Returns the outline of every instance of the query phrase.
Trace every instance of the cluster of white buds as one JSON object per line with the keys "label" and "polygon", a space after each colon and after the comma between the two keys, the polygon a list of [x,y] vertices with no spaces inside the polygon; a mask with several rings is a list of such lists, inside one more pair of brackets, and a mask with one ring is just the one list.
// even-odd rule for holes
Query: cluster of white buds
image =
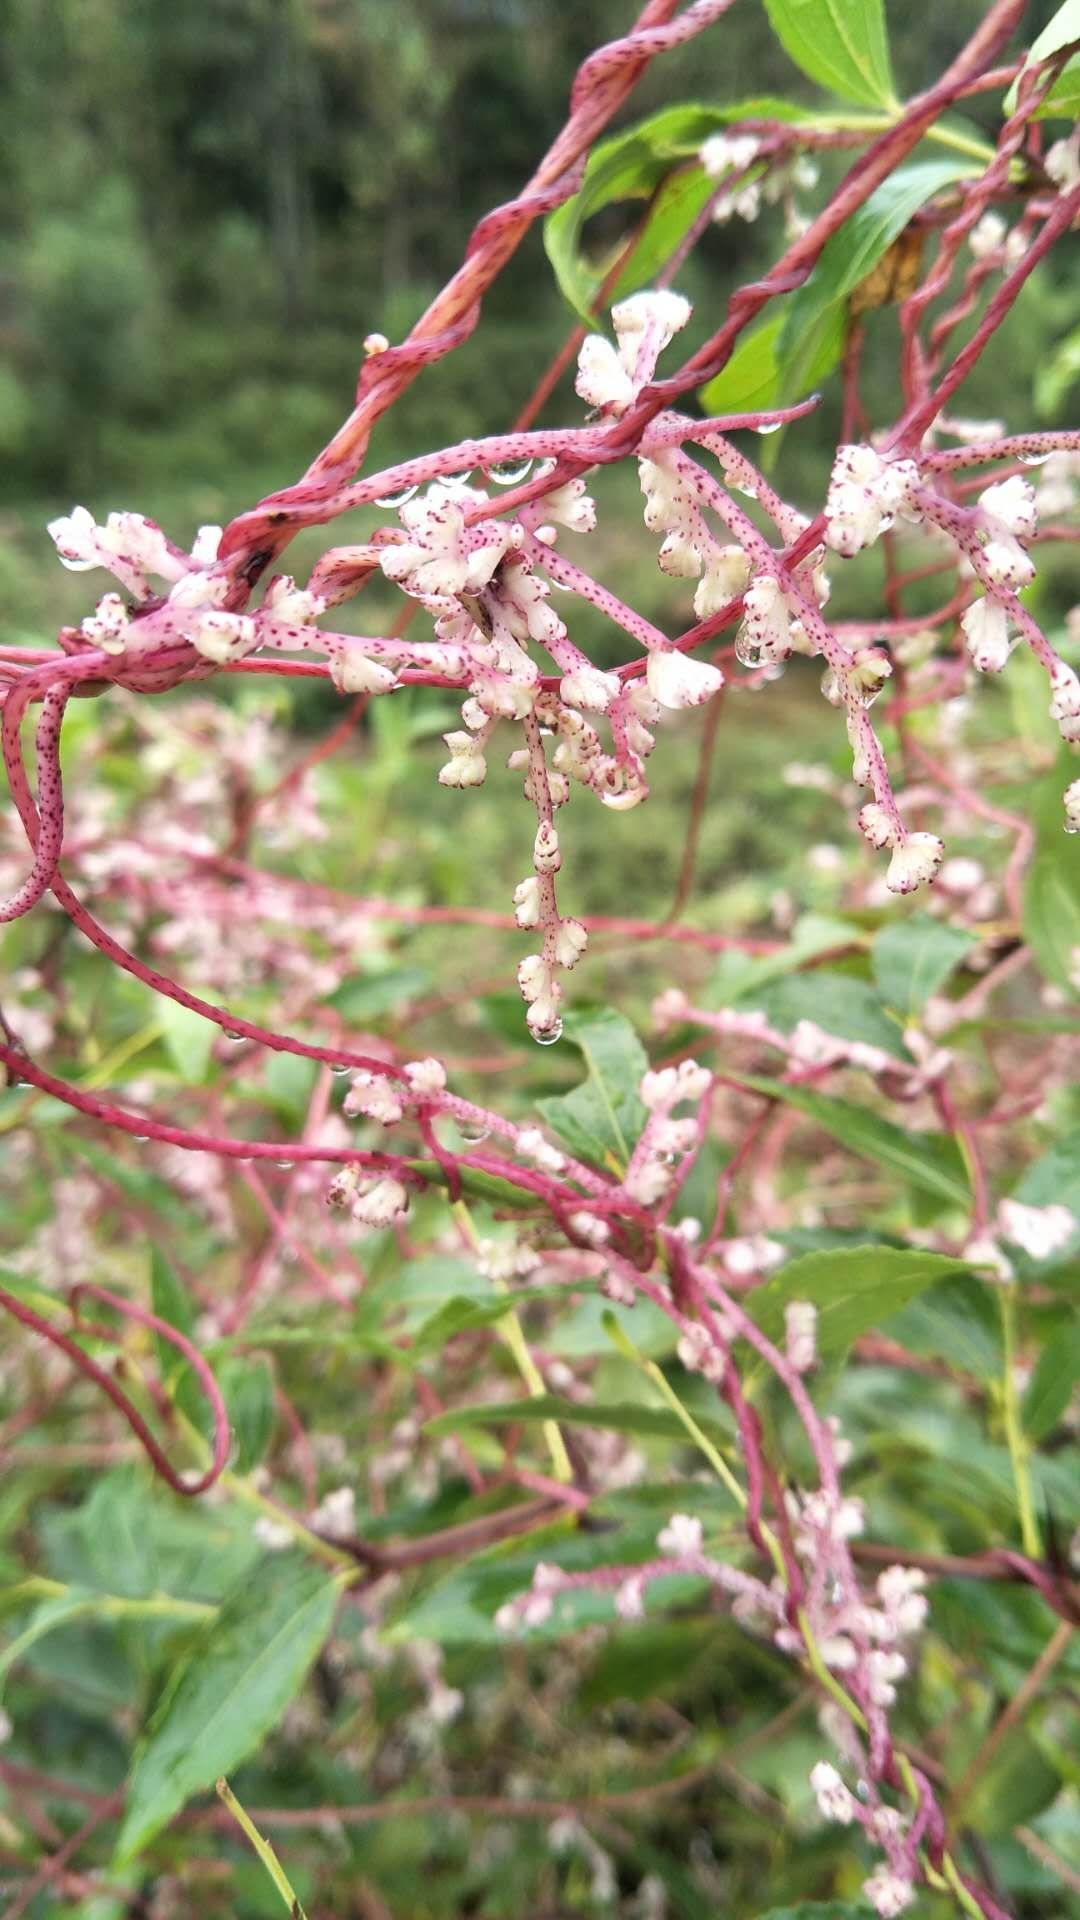
{"label": "cluster of white buds", "polygon": [[893,852],[886,875],[886,884],[889,890],[898,894],[907,894],[933,881],[940,867],[944,852],[944,845],[940,837],[928,832],[914,832],[905,834],[893,842]]}
{"label": "cluster of white buds", "polygon": [[518,524],[485,519],[468,528],[465,522],[465,507],[488,498],[481,492],[436,481],[423,496],[402,502],[398,516],[409,538],[380,550],[380,565],[384,574],[412,596],[426,603],[453,600],[462,593],[476,594],[489,583],[505,553],[522,538]]}
{"label": "cluster of white buds", "polygon": [[472,788],[483,784],[487,773],[487,764],[483,749],[483,739],[464,730],[455,730],[445,734],[443,738],[451,757],[439,768],[438,778],[440,785],[460,789]]}
{"label": "cluster of white buds", "polygon": [[852,444],[839,448],[829,483],[825,508],[827,545],[847,558],[873,543],[892,524],[897,514],[909,506],[912,487],[918,483],[918,469],[911,460],[888,461],[866,444]]}
{"label": "cluster of white buds", "polygon": [[356,1534],[355,1492],[351,1487],[342,1486],[327,1493],[312,1513],[310,1523],[314,1531],[335,1540],[348,1539]]}
{"label": "cluster of white buds", "polygon": [[346,1209],[357,1223],[372,1229],[388,1227],[403,1219],[408,1210],[409,1198],[407,1187],[393,1176],[370,1174],[358,1165],[351,1162],[334,1175],[327,1190],[327,1202],[333,1207]]}
{"label": "cluster of white buds", "polygon": [[340,641],[329,650],[329,669],[332,682],[341,694],[352,695],[385,693],[397,684],[397,674],[393,668],[371,657],[359,643],[342,645]]}
{"label": "cluster of white buds", "polygon": [[130,627],[130,617],[126,605],[117,593],[107,593],[97,604],[94,615],[83,620],[80,630],[84,638],[91,644],[111,654],[118,655],[125,651]]}
{"label": "cluster of white buds", "polygon": [[1063,740],[1070,744],[1080,743],[1080,676],[1064,662],[1058,662],[1051,671],[1050,679],[1052,695],[1049,712],[1057,724]]}
{"label": "cluster of white buds", "polygon": [[[758,572],[744,594],[744,616],[736,638],[736,654],[741,664],[750,668],[780,666],[793,652],[810,653],[812,648],[797,612],[797,603],[774,574]],[[816,585],[815,597],[820,605],[828,596],[828,583],[818,567],[811,570],[810,585]]]}
{"label": "cluster of white buds", "polygon": [[676,710],[697,706],[709,700],[724,686],[724,676],[720,669],[708,662],[698,660],[674,647],[669,649],[654,648],[647,656],[646,679],[649,692],[661,707]]}
{"label": "cluster of white buds", "polygon": [[1023,1250],[1033,1260],[1045,1260],[1062,1251],[1072,1240],[1080,1223],[1070,1208],[1058,1202],[1042,1207],[1031,1206],[1012,1199],[1005,1199],[998,1206],[996,1227],[1004,1239]]}
{"label": "cluster of white buds", "polygon": [[699,579],[692,604],[699,620],[708,619],[744,590],[749,574],[749,562],[741,547],[720,544],[712,533],[702,513],[691,483],[694,466],[674,449],[659,449],[650,457],[639,457],[639,480],[645,498],[644,519],[647,529],[664,534],[657,560],[663,571],[674,577]]}
{"label": "cluster of white buds", "polygon": [[1037,512],[1033,488],[1025,479],[1015,475],[1003,481],[993,483],[978,496],[978,509],[982,520],[981,532],[985,536],[981,552],[982,570],[988,583],[1015,591],[1030,585],[1035,576],[1035,566],[1021,542],[1032,537],[1037,529]]}
{"label": "cluster of white buds", "polygon": [[614,306],[611,316],[616,335],[616,348],[603,335],[588,335],[580,348],[575,386],[579,396],[593,409],[617,417],[628,411],[641,389],[651,381],[659,354],[688,322],[692,309],[684,297],[669,291],[649,291],[636,294]]}
{"label": "cluster of white buds", "polygon": [[626,1192],[642,1206],[653,1206],[671,1191],[684,1156],[694,1150],[699,1140],[699,1123],[694,1117],[674,1118],[674,1109],[681,1104],[702,1101],[713,1083],[710,1071],[689,1058],[676,1066],[647,1071],[640,1082],[640,1095],[649,1117],[629,1161],[623,1184]]}
{"label": "cluster of white buds", "polygon": [[184,623],[182,631],[203,657],[221,666],[245,657],[260,644],[257,622],[252,617],[211,607],[207,610],[196,609]]}
{"label": "cluster of white buds", "polygon": [[284,624],[303,627],[311,626],[326,609],[326,600],[309,589],[298,588],[294,578],[289,575],[278,575],[269,583],[262,604],[263,611]]}
{"label": "cluster of white buds", "polygon": [[406,1111],[401,1087],[387,1076],[367,1070],[360,1070],[353,1075],[343,1102],[342,1112],[348,1117],[363,1116],[388,1127],[401,1119]]}
{"label": "cluster of white buds", "polygon": [[816,1363],[817,1308],[810,1302],[792,1300],[786,1304],[784,1315],[785,1347],[787,1360],[795,1372],[802,1374],[810,1371]]}
{"label": "cluster of white buds", "polygon": [[566,1159],[563,1153],[546,1140],[539,1128],[527,1127],[520,1130],[516,1137],[516,1149],[520,1156],[541,1171],[557,1174],[566,1167]]}
{"label": "cluster of white buds", "polygon": [[170,581],[178,581],[191,566],[188,557],[169,541],[156,523],[135,512],[112,512],[101,526],[84,506],[75,506],[70,514],[49,522],[48,529],[62,564],[71,571],[85,571],[100,568],[112,573],[141,598],[149,592],[148,574]]}

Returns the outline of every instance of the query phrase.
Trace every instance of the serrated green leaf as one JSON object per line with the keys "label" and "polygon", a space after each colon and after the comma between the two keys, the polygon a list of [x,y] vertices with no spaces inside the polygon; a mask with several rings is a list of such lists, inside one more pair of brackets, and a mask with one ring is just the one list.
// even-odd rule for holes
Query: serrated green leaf
{"label": "serrated green leaf", "polygon": [[537,1101],[538,1111],[575,1157],[610,1171],[623,1172],[648,1116],[638,1089],[649,1060],[629,1020],[611,1009],[576,1010],[566,1016],[563,1038],[582,1053],[588,1072],[587,1080],[569,1094]]}
{"label": "serrated green leaf", "polygon": [[818,1309],[817,1348],[822,1359],[841,1353],[860,1335],[879,1325],[905,1303],[942,1280],[963,1270],[962,1263],[941,1255],[876,1246],[812,1253],[786,1264],[775,1277],[750,1295],[745,1306],[757,1325],[773,1342],[782,1341],[785,1307],[792,1301],[808,1301]]}
{"label": "serrated green leaf", "polygon": [[341,1587],[320,1568],[293,1556],[272,1556],[227,1598],[218,1615],[171,1677],[136,1756],[116,1856],[121,1865],[137,1854],[192,1796],[238,1765],[274,1727],[300,1688],[330,1629]]}
{"label": "serrated green leaf", "polygon": [[792,1086],[759,1076],[742,1076],[742,1084],[801,1110],[854,1153],[878,1162],[919,1190],[966,1209],[970,1206],[970,1189],[964,1163],[956,1143],[948,1134],[909,1132],[865,1108],[798,1086]]}
{"label": "serrated green leaf", "polygon": [[961,960],[977,942],[967,930],[951,927],[925,914],[919,914],[907,920],[897,920],[884,927],[875,938],[871,949],[874,977],[883,1000],[905,1021],[921,1011],[930,997],[938,991]]}
{"label": "serrated green leaf", "polygon": [[766,0],[766,9],[774,31],[788,55],[807,76],[846,99],[868,106],[892,108],[896,103],[882,0]]}

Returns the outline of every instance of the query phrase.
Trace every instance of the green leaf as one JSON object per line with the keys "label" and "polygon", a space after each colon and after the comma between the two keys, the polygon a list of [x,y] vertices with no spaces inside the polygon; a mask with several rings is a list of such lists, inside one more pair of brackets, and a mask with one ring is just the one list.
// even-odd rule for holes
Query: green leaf
{"label": "green leaf", "polygon": [[913,1301],[885,1322],[881,1330],[914,1354],[946,1360],[950,1365],[986,1383],[1000,1379],[1003,1365],[1000,1316],[987,1287],[970,1274],[959,1273],[936,1284],[920,1298]]}
{"label": "green leaf", "polygon": [[1021,1418],[1026,1431],[1035,1442],[1042,1441],[1055,1429],[1069,1405],[1080,1377],[1080,1323],[1074,1322],[1046,1342],[1024,1396]]}
{"label": "green leaf", "polygon": [[1075,997],[1077,990],[1075,978],[1076,955],[1080,945],[1080,861],[1074,843],[1062,832],[1060,848],[1045,847],[1037,856],[1030,870],[1024,896],[1022,926],[1024,938],[1033,951],[1043,972],[1050,981]]}
{"label": "green leaf", "polygon": [[977,1833],[991,1837],[1008,1833],[1016,1826],[1029,1821],[1055,1797],[1060,1785],[1060,1776],[1043,1756],[1028,1732],[1022,1728],[1014,1730],[977,1779],[964,1806],[965,1824]]}
{"label": "green leaf", "polygon": [[155,1016],[162,1027],[165,1047],[181,1079],[192,1085],[201,1084],[206,1080],[213,1046],[219,1031],[216,1024],[171,999],[154,997]]}
{"label": "green leaf", "polygon": [[791,1301],[807,1301],[818,1308],[817,1347],[822,1359],[843,1352],[855,1339],[893,1314],[897,1309],[943,1279],[964,1270],[961,1263],[942,1255],[876,1246],[812,1253],[786,1264],[774,1278],[748,1296],[747,1309],[758,1326],[775,1343],[783,1340],[784,1310]]}
{"label": "green leaf", "polygon": [[953,970],[977,942],[968,931],[951,927],[925,914],[919,914],[907,920],[895,920],[880,931],[871,946],[874,976],[883,999],[905,1022],[921,1011],[930,997],[938,991]]}
{"label": "green leaf", "polygon": [[851,1042],[871,1046],[906,1062],[909,1058],[898,1022],[887,1014],[876,991],[868,981],[823,969],[781,978],[739,996],[738,1006],[761,1010],[772,1026],[788,1034],[802,1021],[811,1022],[829,1034]]}
{"label": "green leaf", "polygon": [[233,1441],[233,1464],[239,1475],[250,1473],[262,1458],[269,1444],[275,1423],[274,1381],[270,1365],[263,1356],[230,1359],[219,1371],[219,1383],[225,1398]]}
{"label": "green leaf", "polygon": [[766,9],[774,31],[788,55],[807,76],[846,99],[868,106],[894,108],[896,104],[882,0],[766,0]]}
{"label": "green leaf", "polygon": [[[159,1247],[155,1245],[151,1253],[151,1300],[153,1312],[169,1325],[189,1338],[193,1335],[196,1317],[194,1305],[183,1283]],[[188,1365],[177,1348],[160,1335],[154,1335],[159,1371],[167,1387]]]}
{"label": "green leaf", "polygon": [[648,1116],[638,1090],[649,1059],[628,1019],[611,1009],[575,1010],[566,1016],[563,1037],[581,1052],[589,1074],[585,1082],[569,1094],[537,1101],[538,1111],[575,1157],[621,1175]]}
{"label": "green leaf", "polygon": [[801,1110],[855,1154],[877,1161],[921,1191],[966,1209],[970,1206],[970,1189],[963,1160],[955,1141],[948,1134],[908,1132],[865,1108],[798,1086],[792,1086],[757,1076],[741,1076],[742,1084]]}
{"label": "green leaf", "polygon": [[615,203],[652,201],[640,236],[610,295],[612,301],[649,282],[660,265],[671,255],[716,186],[697,163],[699,148],[710,135],[737,120],[749,118],[795,122],[816,118],[789,101],[759,97],[725,107],[689,104],[667,109],[598,145],[590,156],[581,190],[546,219],[543,240],[560,288],[570,305],[587,324],[595,321],[595,302],[616,254],[592,260],[582,248],[585,223],[604,208]]}
{"label": "green leaf", "polygon": [[[540,1423],[550,1421],[611,1431],[648,1439],[666,1439],[684,1448],[688,1443],[687,1430],[672,1410],[637,1403],[615,1404],[572,1402],[553,1395],[538,1396],[511,1402],[481,1403],[444,1412],[425,1422],[425,1431],[433,1435],[457,1432],[471,1428]],[[699,1427],[722,1447],[730,1444],[731,1434],[720,1422],[694,1415]]]}
{"label": "green leaf", "polygon": [[792,1907],[771,1910],[766,1914],[759,1916],[759,1920],[867,1920],[867,1908],[862,1905],[857,1906],[844,1902],[831,1902],[804,1902]]}
{"label": "green leaf", "polygon": [[[1080,0],[1065,0],[1033,43],[1026,60],[1024,71],[1051,59],[1057,53],[1080,40]],[[1074,55],[1065,65],[1034,117],[1071,117],[1077,112],[1077,103],[1080,98],[1080,56]],[[1004,102],[1005,112],[1012,113],[1017,101],[1019,83],[1017,79],[1009,90]]]}
{"label": "green leaf", "polygon": [[760,324],[741,335],[726,366],[699,391],[698,398],[704,413],[718,415],[766,410],[774,404],[780,385],[779,343],[784,324],[784,312],[778,309]]}
{"label": "green leaf", "polygon": [[227,1598],[218,1616],[172,1676],[136,1756],[117,1851],[119,1864],[131,1860],[192,1796],[235,1767],[272,1730],[300,1688],[332,1625],[341,1583],[307,1561],[291,1556],[272,1556]]}
{"label": "green leaf", "polygon": [[782,370],[781,399],[799,399],[825,377],[839,361],[846,334],[846,301],[868,276],[917,211],[941,189],[980,171],[976,160],[951,158],[916,161],[896,170],[830,238],[806,284],[785,304],[785,323],[778,347],[778,359]]}

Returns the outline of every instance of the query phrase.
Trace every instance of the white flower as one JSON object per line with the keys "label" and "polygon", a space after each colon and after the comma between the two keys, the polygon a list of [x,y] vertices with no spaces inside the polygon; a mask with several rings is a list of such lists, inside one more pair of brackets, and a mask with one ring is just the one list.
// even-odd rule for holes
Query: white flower
{"label": "white flower", "polygon": [[103,564],[99,554],[97,542],[98,528],[93,516],[84,506],[76,505],[70,515],[60,517],[48,523],[47,530],[55,545],[62,564],[70,571],[90,570]]}
{"label": "white flower", "polygon": [[104,526],[97,529],[97,542],[108,566],[111,557],[144,573],[152,573],[169,580],[178,580],[187,570],[186,558],[173,552],[160,527],[154,522],[139,514],[131,512],[111,512]]}
{"label": "white flower", "polygon": [[202,613],[185,628],[186,636],[202,656],[218,664],[224,664],[242,657],[258,645],[259,636],[256,622],[249,616],[212,610]]}
{"label": "white flower", "polygon": [[1060,140],[1048,149],[1044,161],[1045,170],[1063,194],[1073,191],[1080,183],[1080,142],[1075,134],[1066,139]]}
{"label": "white flower", "polygon": [[617,1589],[615,1595],[615,1610],[619,1618],[628,1621],[636,1621],[644,1618],[644,1583],[641,1578],[632,1576]]}
{"label": "white flower", "polygon": [[343,1103],[343,1113],[350,1118],[359,1114],[388,1126],[400,1120],[405,1112],[400,1091],[388,1077],[368,1070],[361,1070],[354,1074]]}
{"label": "white flower", "polygon": [[943,842],[938,836],[923,832],[909,833],[895,848],[886,876],[886,885],[891,892],[906,894],[933,880],[937,872],[944,854]]}
{"label": "white flower", "polygon": [[1068,786],[1063,795],[1066,820],[1066,830],[1073,833],[1080,832],[1080,778]]}
{"label": "white flower", "polygon": [[928,1604],[923,1590],[926,1584],[926,1576],[920,1569],[894,1565],[883,1571],[876,1583],[877,1591],[890,1624],[898,1637],[906,1637],[919,1631],[925,1622],[928,1610]]}
{"label": "white flower", "polygon": [[881,1863],[864,1883],[862,1890],[882,1920],[894,1920],[910,1906],[914,1899],[914,1888],[911,1882],[892,1870],[887,1864]]}
{"label": "white flower", "polygon": [[404,1216],[408,1208],[408,1192],[402,1183],[388,1176],[377,1180],[365,1190],[358,1192],[351,1206],[352,1217],[361,1223],[374,1228],[388,1226]]}
{"label": "white flower", "polygon": [[347,694],[377,694],[389,691],[397,682],[395,670],[369,657],[356,645],[331,653],[329,661],[331,679],[340,692]]}
{"label": "white flower", "polygon": [[618,675],[601,671],[583,662],[562,678],[559,689],[560,697],[567,706],[591,711],[605,712],[619,692],[621,684]]}
{"label": "white flower", "polygon": [[560,1172],[566,1165],[565,1156],[547,1141],[538,1128],[524,1128],[517,1134],[516,1145],[518,1152],[540,1170],[555,1173]]}
{"label": "white flower", "polygon": [[447,1083],[446,1068],[436,1059],[427,1057],[408,1063],[404,1068],[404,1075],[412,1092],[418,1096],[428,1096],[436,1094],[444,1090]]}
{"label": "white flower", "polygon": [[601,1248],[610,1240],[611,1232],[609,1224],[602,1218],[585,1210],[579,1210],[568,1216],[568,1226],[575,1236],[594,1248]]}
{"label": "white flower", "polygon": [[867,802],[860,811],[858,817],[859,829],[870,844],[879,850],[895,844],[898,828],[886,808],[875,802]]}
{"label": "white flower", "polygon": [[855,1800],[836,1769],[826,1761],[816,1763],[810,1774],[810,1783],[815,1795],[819,1809],[825,1818],[845,1826],[851,1824],[855,1816]]}
{"label": "white flower", "polygon": [[705,568],[694,595],[694,611],[700,621],[708,619],[744,591],[749,575],[749,559],[739,546],[726,546],[716,550]]}
{"label": "white flower", "polygon": [[983,546],[981,555],[985,575],[990,584],[1016,590],[1029,586],[1035,577],[1035,567],[1030,557],[1012,536],[1003,533]]}
{"label": "white flower", "polygon": [[311,625],[325,609],[326,603],[323,598],[306,589],[298,589],[292,576],[282,574],[272,581],[266,593],[263,604],[265,609],[284,622],[297,625]]}
{"label": "white flower", "polygon": [[1006,235],[1006,224],[999,214],[988,210],[980,218],[968,236],[968,242],[972,255],[978,260],[983,260],[996,253],[1003,243]]}
{"label": "white flower", "polygon": [[814,1366],[816,1359],[817,1308],[811,1303],[792,1299],[785,1307],[784,1315],[786,1356],[793,1369],[799,1373],[805,1373]]}
{"label": "white flower", "polygon": [[1008,1241],[1024,1250],[1032,1259],[1043,1260],[1062,1250],[1071,1240],[1078,1224],[1076,1217],[1068,1207],[1057,1203],[1041,1207],[1031,1206],[1007,1198],[1000,1203],[997,1216],[998,1229]]}
{"label": "white flower", "polygon": [[313,1529],[336,1539],[349,1538],[356,1531],[355,1494],[351,1487],[344,1486],[333,1490],[325,1496],[312,1515],[311,1522]]}
{"label": "white flower", "polygon": [[1029,538],[1037,531],[1037,515],[1033,486],[1018,474],[991,485],[979,495],[978,505],[985,515],[1008,534]]}
{"label": "white flower", "polygon": [[651,1112],[662,1112],[672,1105],[678,1097],[678,1072],[673,1066],[661,1069],[647,1071],[641,1079],[639,1090],[642,1101]]}
{"label": "white flower", "polygon": [[746,591],[744,599],[744,620],[740,631],[741,657],[756,654],[761,662],[778,665],[787,658],[792,649],[790,608],[786,595],[775,576],[759,573]]}
{"label": "white flower", "polygon": [[760,150],[759,140],[750,134],[734,135],[721,132],[709,137],[699,150],[699,160],[707,176],[711,179],[719,179],[729,172],[743,171],[754,161]]}
{"label": "white flower", "polygon": [[832,472],[825,507],[828,545],[848,558],[875,541],[880,532],[889,526],[896,513],[907,501],[911,488],[918,480],[917,470],[911,461],[885,462],[870,446],[857,444],[840,447]]}
{"label": "white flower", "polygon": [[533,846],[533,860],[536,873],[542,875],[548,875],[558,871],[561,865],[561,853],[558,834],[552,823],[543,820],[537,828]]}
{"label": "white flower", "polygon": [[622,414],[631,406],[635,393],[634,383],[624,367],[616,350],[604,336],[593,334],[586,337],[579,351],[575,390],[588,407],[607,413]]}
{"label": "white flower", "polygon": [[680,1558],[701,1554],[703,1542],[703,1529],[700,1520],[684,1514],[675,1514],[657,1537],[657,1546],[662,1554]]}
{"label": "white flower", "polygon": [[1000,672],[1007,663],[1010,648],[1006,610],[995,600],[985,597],[974,602],[964,613],[961,619],[967,650],[974,666],[982,672]]}
{"label": "white flower", "polygon": [[487,770],[486,761],[480,745],[472,735],[464,731],[454,731],[443,736],[452,758],[439,769],[438,782],[444,786],[464,789],[479,786],[485,780]]}
{"label": "white flower", "polygon": [[488,584],[515,537],[512,525],[491,521],[466,529],[462,491],[435,482],[424,497],[403,503],[398,515],[410,538],[380,549],[380,565],[384,574],[416,598],[456,596],[465,591],[476,593]]}
{"label": "white flower", "polygon": [[536,875],[529,875],[519,883],[514,892],[515,919],[518,926],[523,929],[533,927],[539,924],[541,913],[540,883]]}
{"label": "white flower", "polygon": [[1080,679],[1072,668],[1059,660],[1051,670],[1050,679],[1052,693],[1049,714],[1057,723],[1063,738],[1068,742],[1080,741]]}
{"label": "white flower", "polygon": [[682,296],[669,290],[650,290],[637,293],[614,305],[611,315],[619,345],[621,359],[628,372],[640,380],[642,376],[640,361],[642,343],[647,339],[650,359],[644,378],[650,378],[657,358],[678,331],[683,330],[691,315],[692,305]]}
{"label": "white flower", "polygon": [[723,676],[719,669],[706,662],[699,661],[675,649],[654,649],[649,653],[646,674],[649,691],[662,706],[674,710],[699,705],[714,696],[723,685]]}
{"label": "white flower", "polygon": [[896,1682],[907,1672],[907,1662],[904,1656],[898,1652],[881,1649],[872,1649],[866,1657],[866,1668],[871,1699],[875,1705],[885,1707],[893,1704],[896,1698]]}
{"label": "white flower", "polygon": [[572,969],[585,951],[588,943],[588,934],[586,928],[577,920],[569,918],[561,922],[555,941],[555,954],[558,964],[568,970]]}
{"label": "white flower", "polygon": [[217,560],[220,541],[223,529],[220,525],[206,524],[198,529],[191,551],[191,560],[199,569],[212,567]]}
{"label": "white flower", "polygon": [[205,609],[222,606],[229,593],[229,581],[227,575],[206,570],[192,569],[182,575],[171,588],[168,596],[170,605],[175,608]]}
{"label": "white flower", "polygon": [[544,496],[540,504],[550,518],[575,532],[586,532],[594,530],[596,525],[596,512],[595,501],[587,494],[585,478],[577,477]]}
{"label": "white flower", "polygon": [[83,620],[80,629],[84,637],[94,645],[111,654],[119,654],[124,651],[130,626],[128,609],[118,594],[108,592],[98,603],[94,615]]}
{"label": "white flower", "polygon": [[673,1170],[659,1159],[649,1158],[630,1168],[624,1180],[624,1190],[643,1207],[651,1207],[666,1195],[672,1184]]}

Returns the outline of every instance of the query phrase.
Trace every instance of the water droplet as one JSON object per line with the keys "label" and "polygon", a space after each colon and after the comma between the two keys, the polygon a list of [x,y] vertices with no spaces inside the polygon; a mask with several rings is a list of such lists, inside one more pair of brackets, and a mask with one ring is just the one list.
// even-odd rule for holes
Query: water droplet
{"label": "water droplet", "polygon": [[516,460],[512,459],[492,464],[486,468],[486,477],[496,485],[507,487],[518,485],[526,479],[533,466],[533,459],[528,457]]}
{"label": "water droplet", "polygon": [[227,1029],[223,1029],[223,1037],[229,1042],[235,1044],[243,1044],[247,1038],[243,1033]]}
{"label": "water droplet", "polygon": [[150,1137],[145,1135],[133,1135],[132,1137],[135,1143],[142,1144],[148,1143]]}
{"label": "water droplet", "polygon": [[773,434],[780,430],[784,423],[780,421],[764,422],[757,425],[754,430],[758,434],[763,437]]}
{"label": "water droplet", "polygon": [[282,1170],[291,1170],[295,1163],[289,1159],[283,1159],[275,1162],[276,1167]]}
{"label": "water droplet", "polygon": [[374,504],[381,508],[391,510],[397,509],[411,499],[418,490],[418,484],[411,484],[383,496],[376,497]]}
{"label": "water droplet", "polygon": [[734,648],[737,659],[741,665],[749,669],[755,668],[761,664],[761,645],[746,631],[745,627],[741,627],[737,633]]}
{"label": "water droplet", "polygon": [[1018,457],[1021,464],[1031,467],[1039,467],[1045,464],[1050,457],[1048,452],[1039,452],[1037,453],[1020,453]]}
{"label": "water droplet", "polygon": [[756,500],[758,496],[756,488],[750,484],[738,481],[735,481],[735,490],[750,499]]}
{"label": "water droplet", "polygon": [[545,1046],[553,1045],[561,1038],[563,1030],[563,1024],[561,1020],[557,1020],[553,1026],[541,1032],[534,1033],[533,1037],[537,1044]]}
{"label": "water droplet", "polygon": [[437,483],[451,488],[467,486],[470,481],[473,469],[469,468],[444,475]]}
{"label": "water droplet", "polygon": [[[1080,825],[1066,822],[1063,830],[1068,834],[1075,834],[1080,833]],[[19,1084],[26,1084],[25,1081]]]}
{"label": "water droplet", "polygon": [[457,1122],[459,1132],[463,1140],[470,1143],[479,1143],[488,1137],[490,1130],[483,1122],[465,1119]]}
{"label": "water droplet", "polygon": [[349,1074],[352,1070],[350,1066],[345,1063],[336,1062],[331,1064],[331,1073],[336,1076],[343,1076]]}

